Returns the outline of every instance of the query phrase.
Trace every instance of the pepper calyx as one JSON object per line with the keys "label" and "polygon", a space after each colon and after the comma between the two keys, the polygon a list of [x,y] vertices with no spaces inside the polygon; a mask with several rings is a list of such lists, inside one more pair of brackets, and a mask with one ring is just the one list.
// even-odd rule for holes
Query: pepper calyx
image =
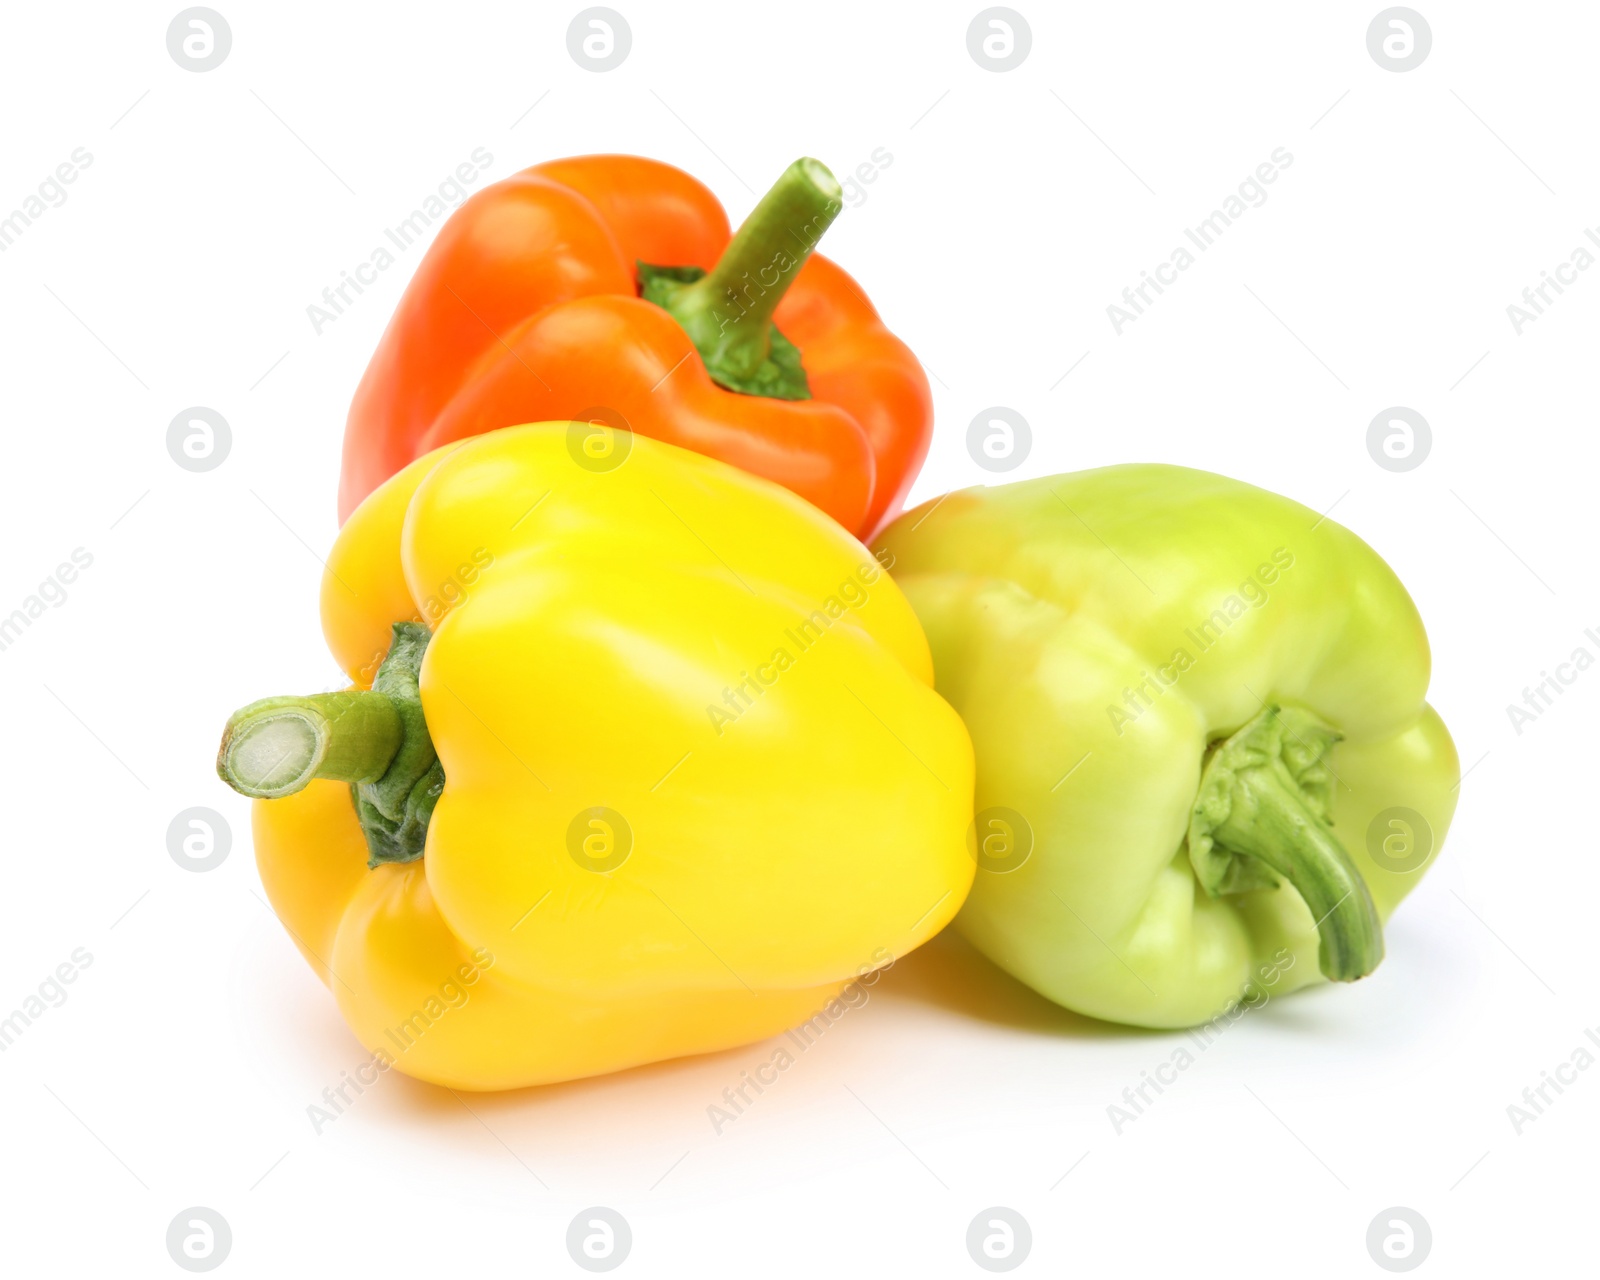
{"label": "pepper calyx", "polygon": [[[775,323],[768,322],[768,356],[747,374],[718,359],[714,342],[695,339],[695,344],[713,381],[727,390],[785,400],[806,400],[812,397],[798,348],[783,335]],[[678,300],[686,286],[705,278],[708,273],[697,267],[664,267],[638,262],[637,269],[641,298],[662,307],[677,318],[693,339],[695,335],[688,322],[678,315]]]}
{"label": "pepper calyx", "polygon": [[420,668],[431,634],[425,625],[414,622],[394,623],[390,649],[374,677],[372,692],[389,698],[402,723],[402,742],[387,770],[377,780],[352,782],[352,797],[369,849],[369,868],[388,862],[411,862],[423,856],[429,819],[444,787],[444,774],[423,715],[419,685]]}
{"label": "pepper calyx", "polygon": [[369,852],[369,868],[385,863],[413,861],[423,856],[429,819],[444,787],[444,774],[424,719],[418,682],[421,663],[432,634],[419,622],[394,623],[389,651],[377,672],[371,689],[263,699],[244,707],[229,718],[218,754],[217,773],[232,789],[252,798],[275,799],[299,792],[315,778],[347,782]]}
{"label": "pepper calyx", "polygon": [[782,297],[842,207],[842,189],[825,164],[805,157],[788,167],[739,228],[711,272],[698,267],[636,263],[641,298],[667,310],[691,338],[713,381],[730,391],[790,400],[812,398],[799,350],[777,328],[771,319]]}
{"label": "pepper calyx", "polygon": [[1188,828],[1188,853],[1197,881],[1210,897],[1277,887],[1285,879],[1296,889],[1318,924],[1320,970],[1332,981],[1354,981],[1375,970],[1384,953],[1381,924],[1366,883],[1331,829],[1333,778],[1325,757],[1341,736],[1307,711],[1268,705],[1253,719],[1209,751]]}

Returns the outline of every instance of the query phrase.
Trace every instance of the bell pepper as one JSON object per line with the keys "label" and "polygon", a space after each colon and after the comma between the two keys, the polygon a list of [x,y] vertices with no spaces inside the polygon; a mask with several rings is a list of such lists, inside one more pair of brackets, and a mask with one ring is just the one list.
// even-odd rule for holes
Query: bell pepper
{"label": "bell pepper", "polygon": [[906,514],[884,531],[878,551],[921,618],[933,650],[938,688],[966,720],[977,756],[973,845],[981,871],[955,927],[998,965],[1057,1003],[1101,1019],[1156,1028],[1184,1027],[1320,980],[1351,981],[1371,972],[1383,956],[1382,924],[1433,861],[1453,814],[1460,769],[1449,733],[1426,699],[1431,655],[1418,611],[1392,570],[1352,532],[1290,500],[1220,476],[1171,466],[1133,465],[962,491]]}
{"label": "bell pepper", "polygon": [[850,982],[920,945],[955,914],[975,872],[963,843],[971,802],[971,746],[956,714],[934,693],[927,643],[907,602],[859,542],[795,495],[722,463],[651,439],[620,436],[606,455],[587,448],[587,424],[519,426],[426,454],[377,489],[346,522],[327,561],[321,608],[328,646],[354,683],[348,690],[254,702],[230,719],[217,760],[222,779],[253,798],[257,865],[270,902],[378,1065],[460,1089],[497,1089],[560,1081],[755,1041],[815,1016]]}
{"label": "bell pepper", "polygon": [[811,251],[841,208],[839,183],[821,163],[805,158],[790,166],[730,240],[728,217],[708,188],[672,166],[632,156],[602,155],[559,160],[531,167],[474,195],[445,223],[406,290],[355,395],[348,417],[340,495],[341,520],[379,483],[421,454],[455,440],[514,424],[557,419],[589,419],[696,450],[787,486],[863,537],[898,510],[927,452],[933,422],[929,384],[915,357],[883,324],[857,284],[835,264]]}

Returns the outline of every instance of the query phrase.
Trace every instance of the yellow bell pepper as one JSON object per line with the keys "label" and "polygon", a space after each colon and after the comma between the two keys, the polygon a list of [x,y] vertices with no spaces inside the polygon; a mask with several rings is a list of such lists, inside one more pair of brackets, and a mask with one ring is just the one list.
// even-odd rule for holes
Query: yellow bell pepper
{"label": "yellow bell pepper", "polygon": [[927,941],[960,908],[976,869],[965,847],[973,784],[972,748],[962,722],[935,692],[928,643],[905,598],[863,547],[820,512],[778,486],[673,446],[583,423],[505,429],[425,455],[374,492],[345,524],[326,565],[323,630],[353,690],[254,703],[230,719],[217,766],[225,781],[257,799],[254,826],[259,873],[276,912],[378,1064],[454,1088],[499,1089],[565,1080],[759,1040],[814,1016],[849,982]]}

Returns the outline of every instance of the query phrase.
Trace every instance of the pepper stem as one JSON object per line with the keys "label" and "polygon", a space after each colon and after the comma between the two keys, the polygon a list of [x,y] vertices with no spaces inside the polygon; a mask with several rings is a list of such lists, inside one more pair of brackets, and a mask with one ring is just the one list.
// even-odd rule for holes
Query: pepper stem
{"label": "pepper stem", "polygon": [[1214,750],[1205,767],[1190,824],[1188,853],[1200,884],[1213,896],[1276,886],[1280,876],[1294,887],[1315,919],[1319,935],[1319,968],[1330,981],[1353,981],[1373,972],[1385,954],[1381,925],[1367,885],[1330,828],[1331,777],[1323,760],[1340,736],[1305,712],[1270,706]]}
{"label": "pepper stem", "polygon": [[264,698],[235,712],[228,720],[217,759],[218,775],[238,792],[251,797],[273,799],[299,792],[315,777],[358,783],[381,778],[402,745],[402,721],[390,697],[380,693],[358,691]]}
{"label": "pepper stem", "polygon": [[700,353],[713,380],[731,390],[791,399],[810,398],[799,354],[771,322],[777,306],[820,239],[842,208],[840,184],[822,162],[804,157],[788,167],[739,228],[711,273],[694,267],[639,265],[642,297],[667,309],[684,329]]}
{"label": "pepper stem", "polygon": [[216,770],[224,782],[246,796],[275,800],[301,791],[316,777],[350,783],[353,804],[369,848],[369,867],[388,862],[409,862],[424,855],[428,823],[446,781],[423,715],[419,687],[420,667],[431,636],[420,622],[394,623],[390,648],[369,690],[267,698],[251,704],[229,718],[219,751]]}

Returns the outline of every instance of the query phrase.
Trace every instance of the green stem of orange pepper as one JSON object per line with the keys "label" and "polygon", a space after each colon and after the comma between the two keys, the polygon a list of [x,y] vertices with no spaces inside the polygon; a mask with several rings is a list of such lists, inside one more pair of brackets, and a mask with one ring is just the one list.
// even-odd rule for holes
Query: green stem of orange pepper
{"label": "green stem of orange pepper", "polygon": [[740,227],[709,274],[697,268],[638,264],[642,297],[667,309],[691,337],[714,381],[731,390],[786,399],[807,399],[810,395],[798,352],[772,323],[780,299],[842,208],[840,185],[823,163],[804,157],[789,166]]}

